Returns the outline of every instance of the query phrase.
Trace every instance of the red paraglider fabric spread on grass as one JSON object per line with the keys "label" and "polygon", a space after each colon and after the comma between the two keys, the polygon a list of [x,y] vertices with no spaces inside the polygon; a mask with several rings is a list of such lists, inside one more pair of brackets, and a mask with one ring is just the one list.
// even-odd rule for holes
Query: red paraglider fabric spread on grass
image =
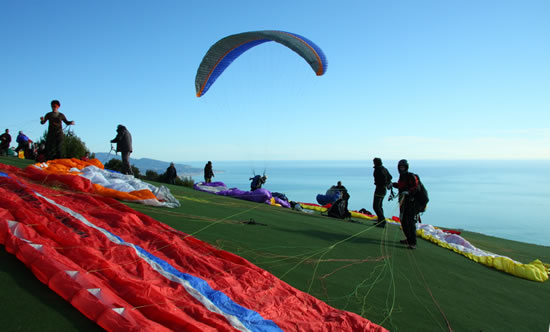
{"label": "red paraglider fabric spread on grass", "polygon": [[178,330],[193,331],[385,331],[385,329],[356,314],[336,309],[317,299],[290,286],[273,275],[238,256],[222,250],[176,230],[126,206],[111,198],[50,188],[27,180],[23,173],[12,167],[0,164],[0,243],[29,267],[39,280],[46,284],[90,319],[108,331],[133,330],[160,331]]}

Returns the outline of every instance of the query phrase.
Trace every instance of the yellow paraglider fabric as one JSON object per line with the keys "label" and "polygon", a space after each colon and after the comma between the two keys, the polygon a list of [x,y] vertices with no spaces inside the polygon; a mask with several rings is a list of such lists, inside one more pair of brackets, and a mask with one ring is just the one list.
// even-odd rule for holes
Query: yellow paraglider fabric
{"label": "yellow paraglider fabric", "polygon": [[[456,234],[449,234],[438,228],[427,224],[417,224],[417,235],[440,246],[454,251],[476,262],[496,269],[518,277],[534,281],[543,282],[549,279],[550,268],[538,259],[528,264],[525,264],[515,261],[508,257],[498,255],[478,249],[460,236]],[[318,205],[301,203],[302,208],[321,212],[325,212],[329,209]],[[350,211],[352,217],[370,220],[377,220],[377,216],[371,216],[354,211]],[[401,224],[393,219],[385,219],[388,224],[400,225]]]}
{"label": "yellow paraglider fabric", "polygon": [[452,250],[476,262],[516,276],[522,278],[534,281],[543,282],[548,280],[549,269],[538,259],[528,264],[525,264],[515,261],[508,257],[498,255],[485,251],[479,249],[475,247],[458,235],[452,234],[447,234],[431,225],[422,224],[418,226],[417,234],[427,240],[437,244],[442,247]]}

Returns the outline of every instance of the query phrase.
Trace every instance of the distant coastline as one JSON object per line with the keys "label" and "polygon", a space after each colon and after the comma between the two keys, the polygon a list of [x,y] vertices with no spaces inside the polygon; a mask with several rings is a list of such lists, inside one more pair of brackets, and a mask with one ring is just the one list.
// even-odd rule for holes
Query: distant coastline
{"label": "distant coastline", "polygon": [[[164,173],[169,166],[171,162],[163,161],[147,158],[130,158],[130,164],[138,168],[141,173],[145,173],[148,169],[159,173]],[[185,164],[174,162],[175,166],[179,176],[194,176],[201,175],[203,170],[202,168],[198,168]],[[101,152],[96,152],[94,156],[104,164],[113,159],[120,159],[120,155],[112,152],[111,153]]]}

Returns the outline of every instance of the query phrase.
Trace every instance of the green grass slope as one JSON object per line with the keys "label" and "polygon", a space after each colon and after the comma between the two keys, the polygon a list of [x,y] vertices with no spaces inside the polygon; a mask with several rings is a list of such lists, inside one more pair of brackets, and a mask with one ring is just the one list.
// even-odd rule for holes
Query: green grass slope
{"label": "green grass slope", "polygon": [[[176,209],[154,208],[136,204],[128,204],[133,208],[173,227],[223,249],[239,255],[272,273],[291,285],[320,299],[337,308],[354,312],[393,331],[546,331],[550,323],[550,282],[539,283],[518,278],[481,265],[451,251],[419,238],[418,250],[408,250],[398,242],[402,237],[399,227],[389,226],[384,229],[373,227],[370,221],[348,222],[321,216],[199,192],[188,188],[168,186],[183,205]],[[0,326],[7,331],[92,331],[100,329],[36,279],[28,269],[2,247],[0,251]],[[550,263],[550,247],[526,244],[463,231],[463,236],[479,248],[510,257],[524,263],[537,259]],[[11,159],[0,161],[22,167],[27,163]]]}

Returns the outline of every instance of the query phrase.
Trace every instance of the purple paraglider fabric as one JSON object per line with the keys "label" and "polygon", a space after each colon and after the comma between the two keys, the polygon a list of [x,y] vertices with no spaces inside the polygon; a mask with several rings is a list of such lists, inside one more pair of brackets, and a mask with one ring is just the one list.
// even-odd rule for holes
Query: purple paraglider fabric
{"label": "purple paraglider fabric", "polygon": [[272,195],[268,190],[262,188],[251,191],[244,191],[237,188],[232,188],[227,190],[218,192],[218,195],[228,196],[232,197],[251,201],[261,203],[270,203]]}
{"label": "purple paraglider fabric", "polygon": [[[263,188],[257,189],[253,191],[244,191],[237,188],[229,188],[222,182],[215,182],[209,183],[199,182],[194,184],[194,189],[205,192],[213,193],[218,195],[227,196],[250,201],[261,203],[271,204],[272,195],[271,192]],[[276,203],[286,208],[290,208],[290,203],[277,197],[273,197]]]}
{"label": "purple paraglider fabric", "polygon": [[213,182],[211,183],[199,182],[194,184],[193,189],[205,192],[214,193],[216,194],[221,191],[225,191],[227,190],[227,186],[222,182]]}

